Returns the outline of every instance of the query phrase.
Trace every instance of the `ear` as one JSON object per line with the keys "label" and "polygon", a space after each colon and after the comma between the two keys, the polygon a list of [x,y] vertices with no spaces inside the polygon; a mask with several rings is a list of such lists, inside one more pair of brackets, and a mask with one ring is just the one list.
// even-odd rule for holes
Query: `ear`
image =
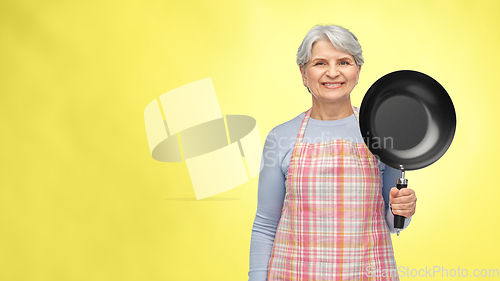
{"label": "ear", "polygon": [[[361,65],[358,66],[357,78],[355,79],[359,80],[359,76],[361,68]],[[356,81],[356,86],[358,83],[358,81]]]}
{"label": "ear", "polygon": [[303,85],[307,87],[307,77],[305,69],[303,66],[299,66],[299,67],[301,74],[303,82]]}

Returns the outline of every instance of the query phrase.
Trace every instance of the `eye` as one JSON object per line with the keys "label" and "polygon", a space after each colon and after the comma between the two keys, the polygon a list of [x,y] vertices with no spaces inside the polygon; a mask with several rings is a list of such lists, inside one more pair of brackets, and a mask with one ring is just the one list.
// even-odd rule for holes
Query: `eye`
{"label": "eye", "polygon": [[340,65],[346,66],[344,65],[348,65],[350,64],[346,61],[342,61],[341,63],[340,61]]}
{"label": "eye", "polygon": [[323,62],[317,62],[313,65],[317,66],[317,65],[321,66],[326,64]]}

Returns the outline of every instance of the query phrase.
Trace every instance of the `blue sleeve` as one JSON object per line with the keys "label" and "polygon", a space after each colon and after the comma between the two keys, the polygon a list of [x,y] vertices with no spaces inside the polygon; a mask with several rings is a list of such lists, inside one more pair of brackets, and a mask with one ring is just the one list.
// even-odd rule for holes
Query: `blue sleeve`
{"label": "blue sleeve", "polygon": [[[382,185],[383,183],[382,189],[382,193],[385,205],[385,211],[386,216],[385,216],[387,224],[391,233],[395,233],[398,231],[394,227],[394,215],[393,215],[389,205],[389,195],[391,188],[396,186],[397,180],[401,175],[401,171],[393,168],[384,164],[378,163],[382,165],[381,169]],[[409,224],[411,220],[411,217],[405,219],[405,223],[403,229],[405,229]]]}
{"label": "blue sleeve", "polygon": [[281,170],[281,164],[279,160],[279,149],[274,132],[272,129],[267,138],[264,146],[259,177],[257,210],[252,230],[250,250],[250,254],[249,281],[267,281],[267,276],[269,259],[271,257],[274,240],[281,214],[286,191],[285,182],[285,178]]}

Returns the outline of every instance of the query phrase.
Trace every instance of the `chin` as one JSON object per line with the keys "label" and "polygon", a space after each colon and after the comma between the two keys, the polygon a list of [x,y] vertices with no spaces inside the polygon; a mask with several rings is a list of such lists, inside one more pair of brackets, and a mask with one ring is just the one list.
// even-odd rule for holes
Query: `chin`
{"label": "chin", "polygon": [[337,103],[349,101],[349,95],[347,96],[331,96],[321,97],[318,99],[316,100],[322,103]]}

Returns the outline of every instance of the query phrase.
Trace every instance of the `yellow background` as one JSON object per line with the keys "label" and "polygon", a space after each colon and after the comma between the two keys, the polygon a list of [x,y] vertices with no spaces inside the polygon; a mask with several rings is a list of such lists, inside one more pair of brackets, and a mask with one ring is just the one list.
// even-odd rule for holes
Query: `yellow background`
{"label": "yellow background", "polygon": [[466,269],[500,268],[499,223],[499,122],[500,8],[500,1],[251,1],[98,1],[15,1],[0,2],[0,88],[1,170],[0,183],[0,280],[71,280],[232,280],[246,280],[251,229],[257,205],[257,177],[243,185],[214,197],[196,201],[185,163],[164,163],[156,161],[150,156],[142,113],[148,103],[167,91],[196,80],[212,77],[222,113],[248,115],[257,119],[262,142],[273,127],[294,117],[311,106],[310,96],[302,85],[295,59],[296,50],[307,31],[316,24],[339,24],[349,29],[358,37],[364,51],[365,64],[362,68],[359,84],[352,93],[353,105],[359,105],[369,86],[386,73],[402,69],[412,69],[426,73],[440,82],[452,97],[457,113],[457,129],[454,142],[445,156],[427,169],[407,172],[410,186],[417,192],[418,206],[410,227],[393,240],[398,265],[416,269],[435,266]]}

